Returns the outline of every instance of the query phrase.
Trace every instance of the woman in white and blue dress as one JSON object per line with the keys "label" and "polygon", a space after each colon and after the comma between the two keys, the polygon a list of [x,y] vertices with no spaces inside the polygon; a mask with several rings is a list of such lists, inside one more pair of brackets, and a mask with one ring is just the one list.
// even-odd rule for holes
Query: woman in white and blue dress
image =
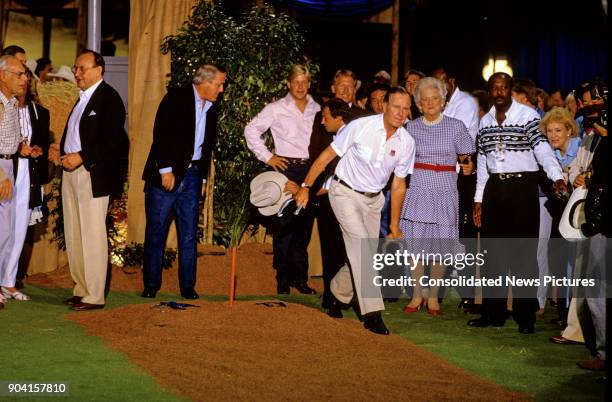
{"label": "woman in white and blue dress", "polygon": [[[475,152],[475,144],[461,120],[442,115],[447,95],[447,87],[437,78],[427,77],[417,83],[414,93],[415,101],[423,116],[407,123],[407,130],[414,138],[416,145],[415,165],[405,197],[399,224],[404,237],[414,253],[423,252],[428,253],[455,254],[463,250],[458,240],[459,236],[458,222],[459,217],[456,161]],[[407,313],[417,312],[425,303],[419,283],[424,271],[424,264],[418,264],[411,274],[416,281],[412,300],[403,310]],[[440,314],[437,286],[431,286],[427,300],[428,313],[436,316]],[[445,266],[440,263],[438,258],[438,263],[430,265],[430,279],[441,279],[444,275]]]}

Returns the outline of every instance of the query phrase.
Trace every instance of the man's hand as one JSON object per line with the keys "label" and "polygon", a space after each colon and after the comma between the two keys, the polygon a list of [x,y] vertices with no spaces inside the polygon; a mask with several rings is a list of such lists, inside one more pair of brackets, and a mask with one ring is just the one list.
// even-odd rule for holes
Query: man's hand
{"label": "man's hand", "polygon": [[285,194],[290,194],[294,197],[300,189],[301,188],[296,182],[289,180],[288,180],[285,186],[284,191]]}
{"label": "man's hand", "polygon": [[581,174],[577,176],[573,184],[574,188],[577,188],[585,186],[585,175],[583,174]]}
{"label": "man's hand", "polygon": [[53,163],[57,166],[61,164],[60,156],[60,152],[59,148],[60,144],[56,143],[52,143],[54,144],[51,144],[49,149],[48,160]]}
{"label": "man's hand", "polygon": [[26,157],[30,156],[32,152],[32,148],[28,145],[27,141],[23,141],[25,142],[21,142],[18,149],[18,152],[21,157]]}
{"label": "man's hand", "polygon": [[391,224],[389,227],[390,232],[388,233],[387,238],[388,239],[401,239],[403,238],[403,234],[397,224]]}
{"label": "man's hand", "polygon": [[555,196],[560,199],[567,199],[569,196],[569,192],[567,184],[563,179],[560,179],[554,182],[554,184]]}
{"label": "man's hand", "polygon": [[595,123],[594,122],[593,127],[598,134],[603,137],[607,137],[607,129],[604,127],[603,127],[597,123]]}
{"label": "man's hand", "polygon": [[303,207],[305,209],[309,201],[309,189],[300,187],[296,194],[294,196],[295,201],[298,208]]}
{"label": "man's hand", "polygon": [[174,188],[175,182],[175,177],[173,173],[171,172],[167,172],[169,173],[162,173],[161,176],[161,182],[162,188],[166,190],[166,191],[170,191]]}
{"label": "man's hand", "polygon": [[201,196],[203,200],[206,194],[207,183],[205,182],[203,184],[202,182]]}
{"label": "man's hand", "polygon": [[34,159],[35,159],[43,155],[43,151],[41,147],[34,145],[31,149],[30,157]]}
{"label": "man's hand", "polygon": [[82,163],[82,159],[79,153],[75,152],[76,153],[72,153],[66,154],[60,157],[61,163],[64,168],[69,171],[72,171],[79,167]]}
{"label": "man's hand", "polygon": [[12,189],[13,187],[11,181],[7,178],[3,179],[5,180],[0,181],[0,200],[10,199],[12,195]]}
{"label": "man's hand", "polygon": [[473,221],[475,226],[479,228],[481,227],[481,223],[482,205],[479,201],[474,203],[473,212]]}
{"label": "man's hand", "polygon": [[270,167],[271,167],[276,171],[283,171],[287,169],[288,165],[288,161],[284,158],[280,157],[276,155],[273,155],[267,163]]}
{"label": "man's hand", "polygon": [[459,161],[459,165],[463,175],[467,176],[471,175],[474,171],[474,164],[471,157],[466,155],[467,156],[460,157]]}

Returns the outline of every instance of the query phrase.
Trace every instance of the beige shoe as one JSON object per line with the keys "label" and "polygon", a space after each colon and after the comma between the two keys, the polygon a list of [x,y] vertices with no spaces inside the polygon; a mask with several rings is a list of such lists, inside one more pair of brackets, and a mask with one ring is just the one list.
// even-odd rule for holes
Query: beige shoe
{"label": "beige shoe", "polygon": [[17,290],[14,292],[12,292],[5,287],[0,287],[0,294],[7,299],[13,298],[14,299],[20,301],[26,301],[31,300],[29,296]]}

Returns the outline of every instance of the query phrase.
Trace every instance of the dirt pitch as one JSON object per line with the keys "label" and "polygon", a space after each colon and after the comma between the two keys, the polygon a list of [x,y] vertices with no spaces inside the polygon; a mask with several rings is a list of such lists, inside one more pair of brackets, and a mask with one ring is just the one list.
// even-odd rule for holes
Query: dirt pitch
{"label": "dirt pitch", "polygon": [[485,401],[528,400],[526,396],[493,384],[452,365],[396,335],[380,336],[366,331],[358,321],[349,319],[335,320],[314,309],[289,303],[284,307],[267,307],[257,302],[239,302],[230,309],[227,302],[197,302],[198,307],[182,311],[152,307],[155,303],[127,306],[106,311],[71,313],[67,317],[85,327],[88,333],[102,338],[108,346],[127,355],[131,361],[146,370],[168,389],[197,401],[269,400],[402,401],[431,401],[454,400]]}
{"label": "dirt pitch", "polygon": [[[237,254],[236,283],[236,295],[276,295],[275,271],[272,267],[272,244],[265,244],[249,243],[240,247]],[[223,255],[224,250],[220,247],[200,245],[198,251],[203,254],[198,258],[197,269],[197,281],[196,290],[202,295],[228,295],[230,286],[231,255],[229,251]],[[113,265],[110,290],[141,292],[143,288],[142,273],[140,267],[124,269]],[[73,288],[73,282],[68,267],[66,266],[50,273],[32,275],[27,279],[27,283],[54,288]],[[179,293],[178,278],[178,265],[176,260],[171,269],[164,270],[161,292]],[[309,284],[320,292],[322,291],[322,281],[310,280]]]}

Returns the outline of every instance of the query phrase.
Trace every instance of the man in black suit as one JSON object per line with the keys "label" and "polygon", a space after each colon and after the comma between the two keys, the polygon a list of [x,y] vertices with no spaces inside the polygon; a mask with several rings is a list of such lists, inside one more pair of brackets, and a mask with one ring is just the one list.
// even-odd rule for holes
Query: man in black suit
{"label": "man in black suit", "polygon": [[73,69],[80,92],[80,96],[69,117],[60,144],[51,146],[49,159],[63,166],[62,187],[62,199],[65,239],[71,275],[75,283],[72,297],[64,302],[75,310],[89,310],[103,308],[105,303],[105,289],[108,265],[108,251],[106,219],[110,196],[121,182],[119,164],[120,157],[127,149],[128,140],[124,128],[126,114],[124,105],[119,94],[103,78],[105,63],[101,55],[91,50],[84,50],[76,59]]}
{"label": "man in black suit", "polygon": [[176,220],[179,248],[179,282],[181,295],[187,299],[195,299],[199,297],[195,290],[196,276],[198,205],[200,198],[204,195],[205,185],[216,135],[217,121],[217,109],[214,103],[222,92],[226,78],[225,70],[218,66],[206,64],[199,67],[190,86],[169,91],[162,100],[158,109],[154,125],[152,146],[144,169],[146,226],[144,252],[144,290],[141,296],[153,298],[161,287],[162,275],[162,262],[169,221],[169,216],[172,211]]}

